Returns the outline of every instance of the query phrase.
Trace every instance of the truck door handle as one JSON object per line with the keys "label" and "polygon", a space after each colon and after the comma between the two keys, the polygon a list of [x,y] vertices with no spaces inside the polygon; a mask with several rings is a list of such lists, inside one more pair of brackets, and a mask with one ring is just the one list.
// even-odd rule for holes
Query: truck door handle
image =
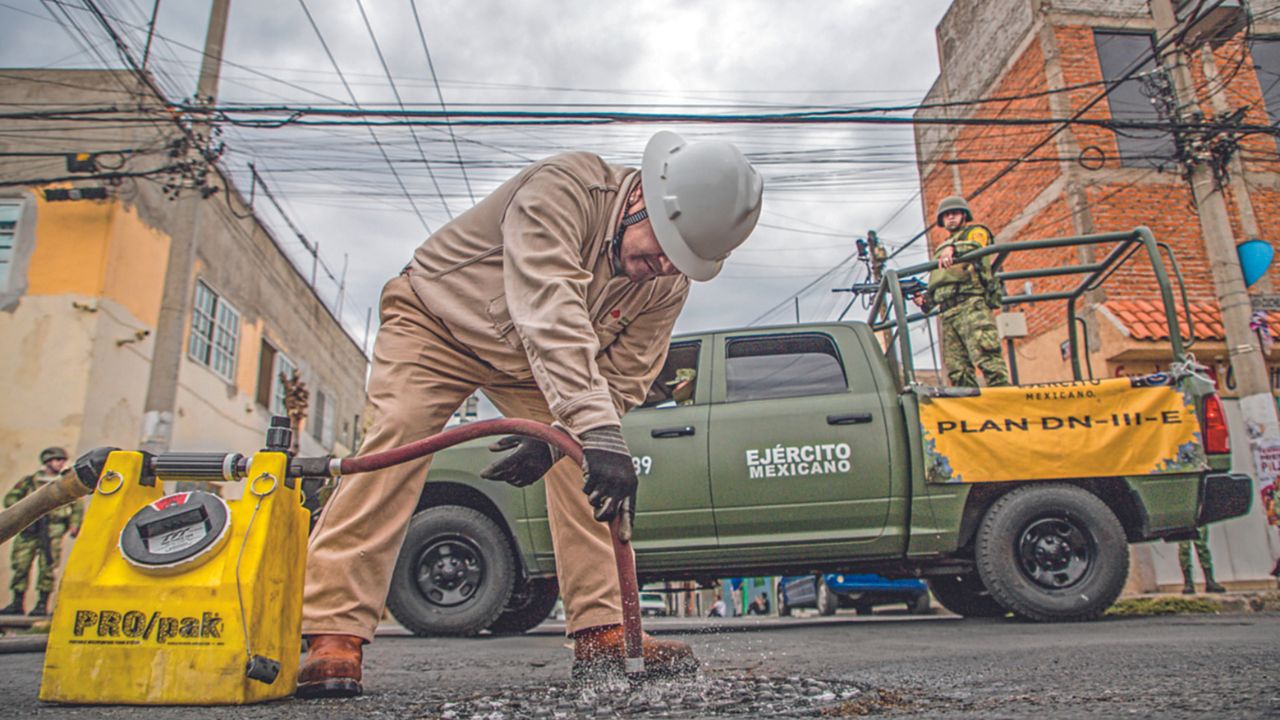
{"label": "truck door handle", "polygon": [[851,413],[847,414],[834,414],[826,416],[828,425],[847,425],[864,424],[872,422],[873,418],[872,413]]}
{"label": "truck door handle", "polygon": [[657,428],[651,430],[651,438],[674,438],[684,436],[693,436],[695,433],[695,428],[691,426],[681,426],[677,427]]}

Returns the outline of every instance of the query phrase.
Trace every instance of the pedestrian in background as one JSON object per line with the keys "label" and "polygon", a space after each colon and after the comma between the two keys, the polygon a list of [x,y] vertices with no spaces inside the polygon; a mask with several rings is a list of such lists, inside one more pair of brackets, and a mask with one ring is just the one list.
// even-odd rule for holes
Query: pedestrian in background
{"label": "pedestrian in background", "polygon": [[951,386],[979,387],[975,367],[981,369],[987,386],[1006,386],[1010,383],[992,311],[1001,307],[1002,294],[989,256],[975,263],[955,262],[955,257],[990,245],[993,240],[990,229],[973,222],[972,212],[963,197],[951,196],[942,200],[936,214],[936,224],[950,233],[949,238],[936,249],[934,257],[939,266],[930,273],[927,291],[916,297],[915,302],[927,312],[939,310],[945,367]]}
{"label": "pedestrian in background", "polygon": [[[78,500],[51,511],[18,534],[13,540],[11,555],[12,576],[10,585],[13,595],[12,603],[0,610],[0,615],[19,615],[23,613],[32,560],[38,563],[37,585],[38,599],[28,615],[39,616],[48,614],[50,596],[54,588],[54,574],[60,560],[62,539],[69,532],[74,539],[78,534],[83,516],[83,507]],[[34,473],[24,477],[5,495],[3,503],[6,508],[70,471],[67,452],[62,447],[49,447],[40,453],[41,468]]]}
{"label": "pedestrian in background", "polygon": [[1195,594],[1196,590],[1194,585],[1191,552],[1194,546],[1205,581],[1205,591],[1209,593],[1223,593],[1227,590],[1215,581],[1212,557],[1208,543],[1208,529],[1205,525],[1198,528],[1198,538],[1191,541],[1182,541],[1178,543],[1180,564],[1184,581],[1183,594]]}

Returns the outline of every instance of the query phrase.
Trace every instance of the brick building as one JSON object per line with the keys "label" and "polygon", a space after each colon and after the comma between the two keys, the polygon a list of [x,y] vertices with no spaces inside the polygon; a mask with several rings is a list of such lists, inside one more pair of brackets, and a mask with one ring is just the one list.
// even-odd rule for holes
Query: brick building
{"label": "brick building", "polygon": [[[1191,191],[1175,158],[1172,135],[1156,131],[1118,131],[1075,122],[1051,136],[1058,125],[918,124],[915,131],[926,224],[941,198],[954,193],[968,198],[978,220],[991,228],[999,242],[1128,230],[1143,224],[1174,249],[1186,284],[1196,335],[1193,353],[1214,372],[1224,398],[1235,393],[1208,255]],[[1151,83],[1157,34],[1147,0],[956,0],[936,30],[941,73],[925,100],[916,118],[1079,118],[1083,120],[1161,120]],[[1192,53],[1190,65],[1203,113],[1210,118],[1241,109],[1244,123],[1262,125],[1280,122],[1280,0],[1251,0],[1251,24],[1218,46]],[[1090,363],[1094,377],[1138,374],[1168,369],[1168,329],[1149,265],[1132,262],[1084,300]],[[1280,243],[1280,148],[1274,135],[1256,134],[1241,138],[1225,189],[1236,242],[1254,238]],[[1214,528],[1212,540],[1221,577],[1239,586],[1273,583],[1267,575],[1280,546],[1256,506],[1250,515]],[[1024,306],[1029,334],[1015,345],[1021,383],[1068,379],[1071,375],[1062,302]],[[1159,544],[1139,548],[1131,581],[1144,590],[1181,584],[1173,546]],[[1081,264],[1107,251],[1073,248],[1022,254],[1005,263],[1007,269]],[[1236,468],[1252,467],[1239,414],[1231,407]],[[1080,277],[1036,279],[1030,289],[1038,294],[1076,286]],[[1275,265],[1250,291],[1260,297],[1280,290],[1280,272]],[[1280,346],[1268,355],[1274,393],[1280,393]],[[937,228],[928,236],[931,249],[946,238]],[[1280,312],[1270,313],[1272,333],[1280,332]],[[1103,98],[1103,88],[1135,71]],[[1016,157],[1026,159],[995,180]],[[1019,295],[1028,289],[1020,283],[1006,294]]]}

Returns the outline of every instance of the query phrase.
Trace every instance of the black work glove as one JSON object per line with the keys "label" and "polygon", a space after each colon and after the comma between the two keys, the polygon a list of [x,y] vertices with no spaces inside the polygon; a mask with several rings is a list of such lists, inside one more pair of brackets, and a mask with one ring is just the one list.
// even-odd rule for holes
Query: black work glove
{"label": "black work glove", "polygon": [[480,474],[484,479],[505,482],[516,487],[524,487],[532,484],[542,478],[560,457],[546,442],[533,438],[511,435],[502,438],[488,446],[491,452],[503,452],[515,448],[513,452],[485,467]]}
{"label": "black work glove", "polygon": [[629,541],[635,513],[635,503],[638,481],[631,454],[622,435],[620,426],[608,426],[583,432],[581,436],[585,461],[583,490],[588,496],[589,502],[595,509],[594,519],[607,523],[621,514],[623,521],[619,535],[623,541]]}

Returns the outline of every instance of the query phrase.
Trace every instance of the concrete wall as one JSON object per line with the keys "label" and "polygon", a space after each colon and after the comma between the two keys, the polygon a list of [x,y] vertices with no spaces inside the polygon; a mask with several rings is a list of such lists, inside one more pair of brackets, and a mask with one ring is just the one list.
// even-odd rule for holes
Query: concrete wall
{"label": "concrete wall", "polygon": [[[1209,526],[1209,541],[1217,579],[1238,588],[1275,588],[1276,580],[1268,574],[1276,558],[1280,558],[1280,540],[1278,529],[1267,524],[1255,487],[1254,501],[1248,515]],[[1183,582],[1176,543],[1150,543],[1134,554],[1136,559],[1149,556],[1158,588],[1164,590],[1179,589]],[[1224,400],[1231,432],[1233,469],[1246,472],[1253,465],[1247,436],[1237,400]],[[1193,570],[1198,588],[1203,581],[1198,560],[1193,559]]]}
{"label": "concrete wall", "polygon": [[[13,291],[0,299],[0,377],[4,377],[6,402],[0,409],[0,485],[5,489],[38,467],[39,449],[62,444],[74,455],[102,444],[134,449],[138,445],[170,238],[189,231],[178,204],[166,197],[161,186],[167,176],[153,180],[127,179],[108,187],[109,200],[45,202],[39,184],[1,191],[5,197],[27,198],[21,226],[21,275]],[[261,447],[269,412],[256,403],[260,343],[264,336],[296,364],[313,394],[322,389],[335,406],[333,448],[321,448],[304,429],[300,446],[303,454],[349,454],[351,417],[363,412],[366,360],[359,346],[347,335],[234,188],[220,176],[213,177],[218,193],[199,203],[200,229],[196,260],[188,272],[213,287],[241,313],[236,368],[228,381],[185,355],[190,327],[190,298],[184,323],[184,355],[178,378],[173,449],[251,452]],[[66,176],[62,153],[138,149],[136,154],[107,156],[104,163],[135,172],[168,164],[167,144],[175,135],[163,118],[155,123],[107,124],[41,122],[38,133],[24,129],[34,121],[0,121],[0,151],[49,152],[53,157],[0,158],[0,178],[11,181]],[[152,103],[124,72],[8,70],[0,89],[0,103],[34,109],[92,105],[131,107]],[[0,547],[0,588],[8,587],[8,544]],[[225,494],[238,497],[240,488],[232,487]]]}
{"label": "concrete wall", "polygon": [[[270,413],[256,403],[259,350],[264,337],[298,366],[314,398],[322,390],[333,409],[335,451],[348,453],[354,416],[363,413],[366,362],[361,349],[343,330],[265,228],[259,224],[237,190],[218,175],[211,182],[219,191],[199,204],[199,229],[192,278],[203,280],[240,313],[241,325],[236,369],[229,383],[186,357],[179,375],[181,414],[175,419],[174,450],[234,441],[257,447]],[[111,201],[37,203],[40,220],[28,274],[30,288],[9,312],[18,313],[31,296],[71,295],[102,298],[127,311],[118,321],[136,330],[155,330],[170,236],[191,231],[175,203],[159,187],[169,176],[157,176],[157,180],[126,180],[110,189]],[[123,125],[44,122],[37,136],[0,135],[0,150],[88,152],[128,148],[142,149],[138,154],[108,157],[108,161],[135,172],[168,164],[166,143],[178,135],[168,123]],[[6,82],[0,85],[0,102],[44,109],[97,104],[122,107],[155,104],[126,72],[6,70]],[[0,163],[0,177],[25,179],[67,175],[62,157],[6,159]],[[117,417],[130,416],[142,402],[145,391],[133,398],[94,398],[100,416],[113,407]],[[148,336],[127,345],[149,359],[152,339]],[[113,371],[107,367],[96,372],[109,388]],[[320,451],[306,432],[303,447]],[[136,434],[123,445],[137,444]],[[0,410],[0,430],[6,426]]]}

